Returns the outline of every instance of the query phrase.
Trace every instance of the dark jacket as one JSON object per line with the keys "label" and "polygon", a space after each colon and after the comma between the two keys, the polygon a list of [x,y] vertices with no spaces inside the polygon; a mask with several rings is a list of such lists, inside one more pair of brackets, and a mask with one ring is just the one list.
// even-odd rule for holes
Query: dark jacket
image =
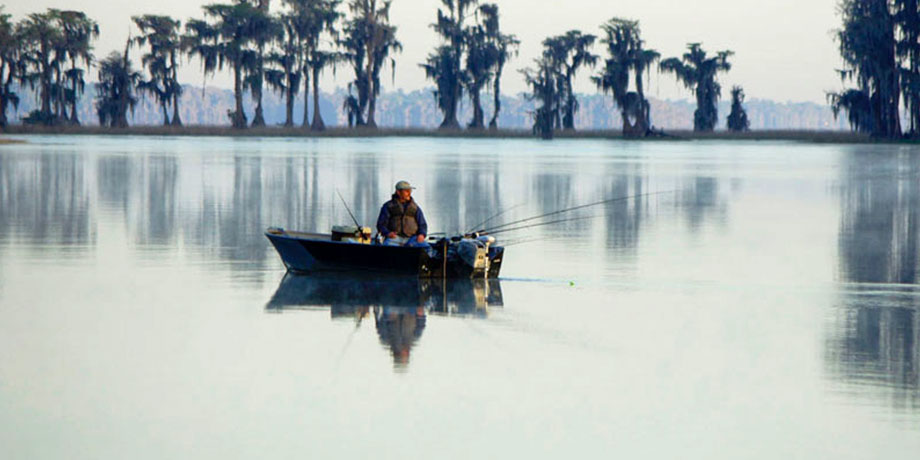
{"label": "dark jacket", "polygon": [[385,236],[394,231],[398,236],[405,237],[409,237],[428,234],[427,222],[421,209],[413,199],[404,204],[399,203],[398,199],[394,193],[392,199],[384,204],[381,208],[377,223],[377,229],[380,234]]}

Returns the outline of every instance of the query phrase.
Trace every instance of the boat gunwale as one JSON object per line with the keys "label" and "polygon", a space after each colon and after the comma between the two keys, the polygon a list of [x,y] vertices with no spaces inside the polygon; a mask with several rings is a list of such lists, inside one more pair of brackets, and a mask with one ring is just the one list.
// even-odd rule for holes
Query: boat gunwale
{"label": "boat gunwale", "polygon": [[[388,255],[402,259],[406,257],[417,258],[417,267],[411,270],[399,269],[407,275],[413,275],[422,278],[438,277],[457,278],[467,278],[463,275],[442,273],[438,275],[438,267],[443,272],[448,269],[448,262],[442,262],[443,255],[440,250],[437,255],[430,253],[433,248],[436,252],[441,245],[433,244],[429,247],[405,246],[392,246],[374,242],[369,244],[350,241],[334,241],[331,234],[278,230],[272,231],[264,231],[265,236],[273,243],[288,271],[305,274],[317,272],[356,272],[393,273],[391,268],[371,266],[339,259],[331,262],[321,255],[314,252],[309,246],[314,246],[317,250],[324,245],[329,251],[333,247],[349,248],[362,252],[368,256],[379,257]],[[318,265],[314,268],[298,268],[290,262],[284,251],[276,245],[282,241],[286,241],[300,246]],[[494,269],[486,270],[483,277],[489,279],[497,278],[501,265],[501,257],[504,247],[493,246],[499,252]],[[439,266],[431,266],[432,261]],[[456,271],[456,267],[450,271]]]}

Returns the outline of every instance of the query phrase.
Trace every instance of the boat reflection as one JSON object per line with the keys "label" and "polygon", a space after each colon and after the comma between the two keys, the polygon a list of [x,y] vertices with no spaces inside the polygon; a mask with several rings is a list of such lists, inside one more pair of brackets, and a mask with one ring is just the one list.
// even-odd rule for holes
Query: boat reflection
{"label": "boat reflection", "polygon": [[496,279],[456,279],[448,280],[411,277],[380,277],[372,278],[327,274],[301,275],[289,273],[284,276],[275,293],[266,305],[266,310],[270,312],[282,312],[286,310],[309,309],[316,307],[331,307],[332,317],[350,316],[361,307],[412,308],[420,307],[432,313],[438,314],[487,317],[490,308],[503,306],[500,281]]}
{"label": "boat reflection", "polygon": [[397,370],[406,370],[411,351],[421,337],[426,325],[428,315],[487,318],[491,309],[503,306],[501,286],[499,279],[422,279],[415,277],[385,277],[371,278],[336,275],[299,275],[288,273],[282,280],[277,290],[265,307],[267,312],[278,313],[300,310],[330,309],[332,319],[353,319],[359,327],[369,316],[373,317],[379,340],[390,352]]}

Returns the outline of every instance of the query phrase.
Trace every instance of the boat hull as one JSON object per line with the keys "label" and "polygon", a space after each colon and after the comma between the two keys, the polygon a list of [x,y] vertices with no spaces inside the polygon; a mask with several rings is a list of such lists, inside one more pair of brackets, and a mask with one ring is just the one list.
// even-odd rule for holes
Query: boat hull
{"label": "boat hull", "polygon": [[425,278],[497,278],[500,272],[503,255],[503,247],[491,247],[488,252],[489,264],[485,267],[474,268],[458,260],[444,259],[444,246],[438,245],[428,248],[389,246],[374,244],[362,244],[351,242],[332,241],[330,235],[314,234],[274,230],[264,233],[278,252],[285,266],[289,271],[297,273],[324,272],[374,272],[391,275],[410,275]]}

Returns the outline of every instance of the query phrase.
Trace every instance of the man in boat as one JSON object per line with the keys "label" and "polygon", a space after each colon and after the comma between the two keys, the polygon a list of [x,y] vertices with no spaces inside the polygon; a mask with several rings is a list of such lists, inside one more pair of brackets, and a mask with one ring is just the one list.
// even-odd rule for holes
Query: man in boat
{"label": "man in boat", "polygon": [[426,237],[428,232],[427,223],[421,209],[411,196],[413,188],[407,181],[398,181],[395,186],[395,191],[390,201],[384,203],[380,211],[376,227],[379,233],[385,236],[384,244],[394,246],[427,247]]}

